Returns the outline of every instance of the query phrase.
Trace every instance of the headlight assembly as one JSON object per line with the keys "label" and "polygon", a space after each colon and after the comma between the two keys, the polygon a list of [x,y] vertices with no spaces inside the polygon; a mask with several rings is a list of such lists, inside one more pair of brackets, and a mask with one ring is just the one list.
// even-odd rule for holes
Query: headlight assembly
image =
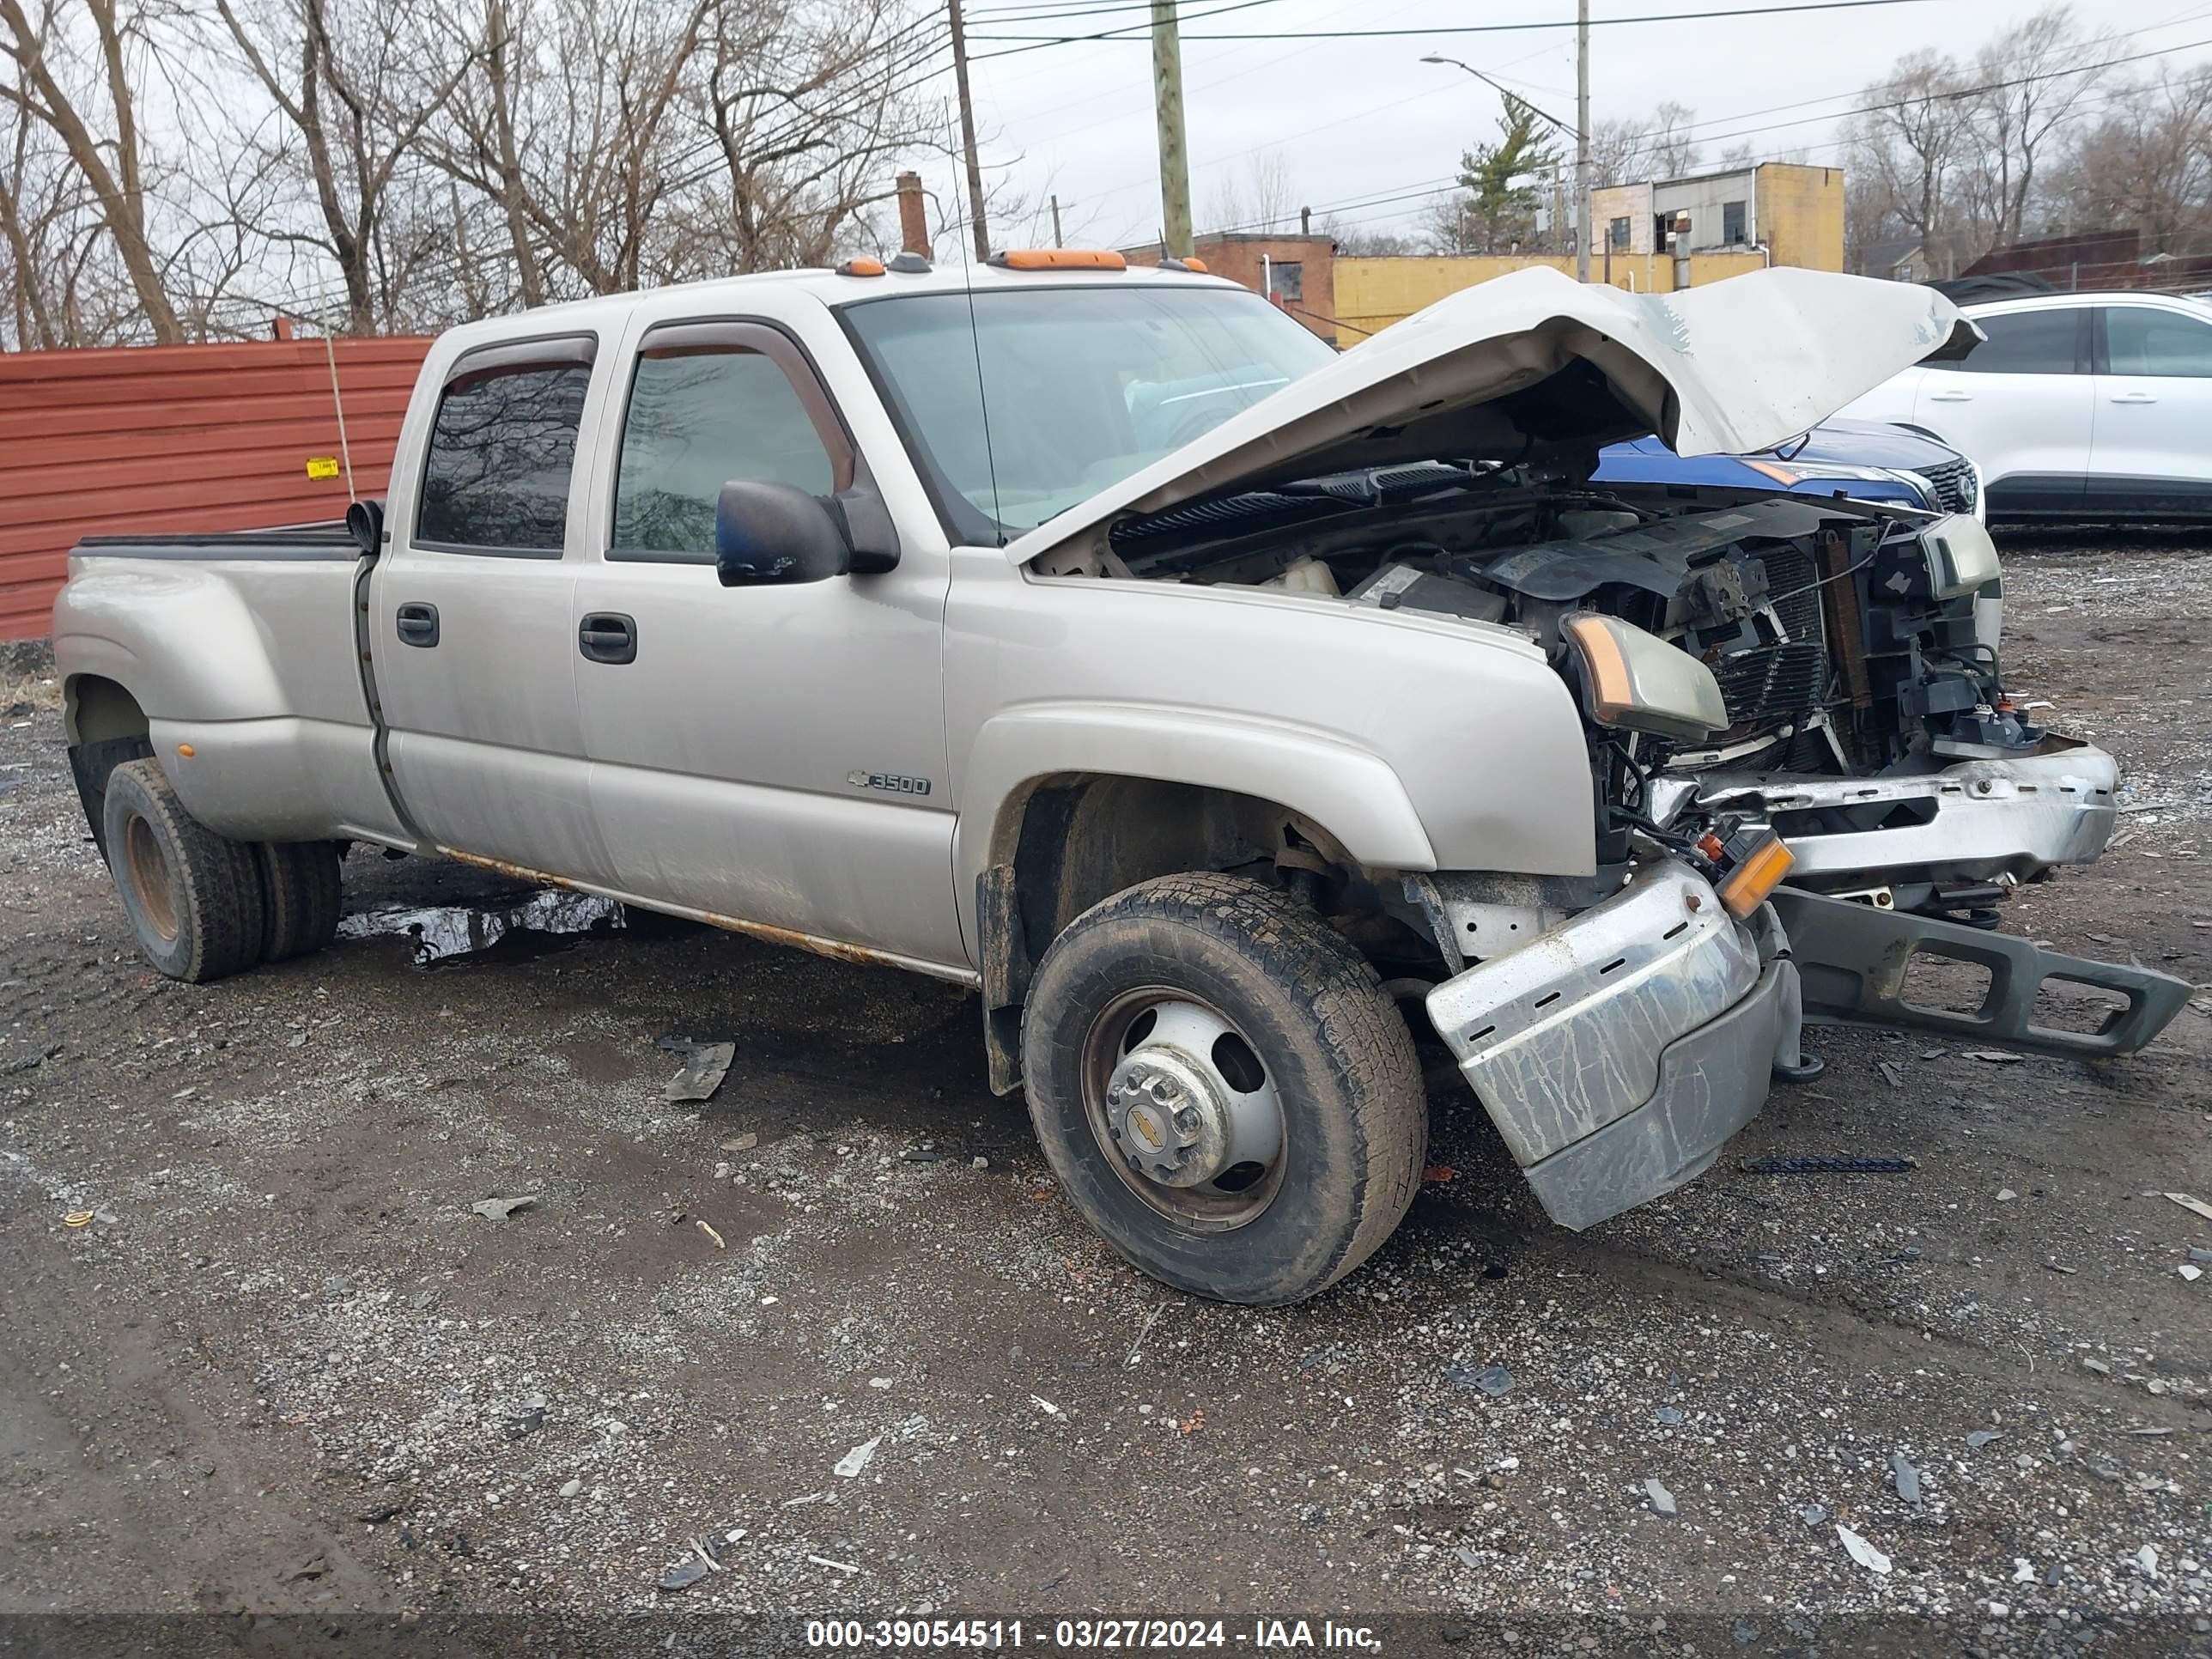
{"label": "headlight assembly", "polygon": [[1617,618],[1594,612],[1575,612],[1562,618],[1560,631],[1578,660],[1585,709],[1597,725],[1681,739],[1699,739],[1726,729],[1729,723],[1724,700],[1714,674],[1703,662],[1647,631]]}

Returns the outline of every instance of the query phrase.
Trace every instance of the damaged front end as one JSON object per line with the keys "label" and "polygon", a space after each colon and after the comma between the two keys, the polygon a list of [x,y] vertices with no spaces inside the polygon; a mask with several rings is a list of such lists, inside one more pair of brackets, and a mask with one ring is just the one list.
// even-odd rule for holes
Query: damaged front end
{"label": "damaged front end", "polygon": [[[1639,870],[1617,894],[1522,945],[1463,969],[1428,994],[1427,1012],[1548,1214],[1562,1226],[1583,1229],[1663,1194],[1699,1174],[1765,1101],[1771,1073],[1800,1074],[1801,989],[1785,934],[1767,906],[1741,921],[1730,914],[1713,886],[1684,862],[1662,856]],[[1452,878],[1414,878],[1425,906],[1449,919],[1458,901],[1480,907],[1483,900],[1454,892]]]}

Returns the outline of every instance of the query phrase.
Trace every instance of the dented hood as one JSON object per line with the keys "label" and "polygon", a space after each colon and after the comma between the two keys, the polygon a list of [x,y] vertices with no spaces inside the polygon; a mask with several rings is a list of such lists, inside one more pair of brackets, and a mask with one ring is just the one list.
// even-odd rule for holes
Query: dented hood
{"label": "dented hood", "polygon": [[1439,301],[1237,415],[1196,440],[1015,539],[1005,550],[1017,565],[1068,547],[1091,545],[1115,520],[1165,510],[1200,496],[1371,466],[1432,459],[1534,459],[1590,453],[1604,443],[1655,432],[1680,455],[1753,453],[1787,441],[1917,361],[1966,352],[1982,337],[1948,300],[1926,287],[1791,268],[1773,268],[1670,295],[1638,295],[1535,267],[1480,284]]}

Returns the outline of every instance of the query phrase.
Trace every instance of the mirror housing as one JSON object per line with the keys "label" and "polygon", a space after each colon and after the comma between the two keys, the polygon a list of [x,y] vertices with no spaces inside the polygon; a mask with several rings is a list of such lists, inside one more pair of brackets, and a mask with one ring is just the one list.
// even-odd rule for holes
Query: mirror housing
{"label": "mirror housing", "polygon": [[385,519],[384,502],[380,498],[362,498],[353,501],[347,511],[344,522],[356,546],[362,554],[373,556],[377,552],[382,536]]}
{"label": "mirror housing", "polygon": [[872,490],[857,487],[825,499],[780,483],[733,480],[723,485],[717,501],[715,544],[717,577],[724,586],[815,582],[839,575],[881,574],[895,567],[898,556],[895,527],[887,509]]}

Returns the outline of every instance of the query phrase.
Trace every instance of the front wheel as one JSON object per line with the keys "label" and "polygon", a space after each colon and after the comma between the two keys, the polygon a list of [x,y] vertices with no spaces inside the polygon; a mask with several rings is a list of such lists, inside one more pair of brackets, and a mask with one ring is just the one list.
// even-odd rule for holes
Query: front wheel
{"label": "front wheel", "polygon": [[1110,897],[1077,919],[1048,950],[1025,1000],[1022,1053],[1032,1120],[1048,1159],[1082,1215],[1133,1264],[1176,1288],[1227,1302],[1276,1306],[1310,1297],[1356,1267],[1393,1232],[1417,1191],[1425,1142],[1425,1103],[1411,1034],[1366,961],[1307,908],[1281,892],[1240,878],[1197,872],[1155,878]]}

